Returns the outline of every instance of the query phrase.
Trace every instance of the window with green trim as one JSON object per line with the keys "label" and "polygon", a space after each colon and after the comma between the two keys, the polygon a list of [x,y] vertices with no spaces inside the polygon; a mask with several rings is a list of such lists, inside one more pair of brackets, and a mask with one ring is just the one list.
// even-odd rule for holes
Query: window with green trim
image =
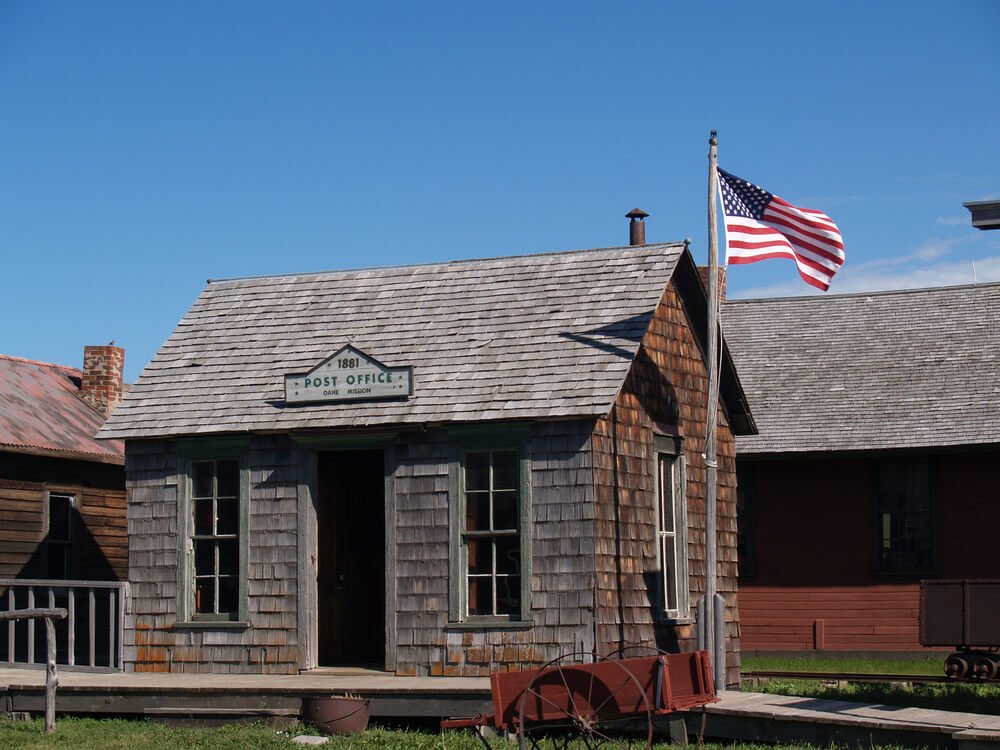
{"label": "window with green trim", "polygon": [[466,563],[466,613],[468,617],[496,617],[519,618],[521,613],[521,547],[519,458],[516,450],[466,452],[463,472],[464,520],[462,534]]}
{"label": "window with green trim", "polygon": [[530,622],[531,543],[530,534],[530,472],[528,456],[528,431],[522,426],[506,426],[491,430],[458,429],[449,433],[451,442],[450,499],[452,511],[449,515],[450,539],[450,579],[449,618],[451,623],[473,628],[499,626],[527,626]]}
{"label": "window with green trim", "polygon": [[234,441],[209,441],[203,444],[194,441],[180,445],[182,479],[178,521],[181,563],[178,567],[178,620],[179,624],[243,622],[247,619],[248,518],[248,471],[243,454],[247,446]]}
{"label": "window with green trim", "polygon": [[225,615],[234,620],[239,612],[240,566],[240,463],[235,459],[192,461],[191,468],[192,480],[191,503],[193,526],[192,542],[193,554],[194,600],[193,615]]}

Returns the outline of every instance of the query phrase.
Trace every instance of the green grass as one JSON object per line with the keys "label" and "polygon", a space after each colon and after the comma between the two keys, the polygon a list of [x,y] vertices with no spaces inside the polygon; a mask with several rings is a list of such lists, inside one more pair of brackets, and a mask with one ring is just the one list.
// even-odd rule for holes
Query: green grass
{"label": "green grass", "polygon": [[76,750],[135,750],[150,748],[217,750],[285,750],[302,747],[291,742],[291,736],[260,725],[233,724],[217,728],[176,728],[154,723],[116,719],[60,718],[56,720],[56,731],[52,734],[44,733],[44,719],[38,718],[27,721],[0,720],[0,749],[62,748]]}
{"label": "green grass", "polygon": [[[58,718],[55,734],[45,735],[41,719],[14,722],[0,719],[0,748],[29,750],[55,748],[78,750],[136,750],[150,748],[165,748],[172,750],[259,750],[302,748],[290,739],[303,728],[279,731],[260,725],[231,725],[219,728],[175,728],[147,722],[111,719]],[[449,732],[398,730],[375,727],[360,735],[330,738],[330,743],[319,746],[331,750],[484,750],[483,744],[470,732]],[[805,745],[718,744],[707,743],[700,747],[706,750],[813,750]],[[494,740],[491,746],[500,750],[507,748],[516,749],[516,744]],[[657,743],[655,750],[671,750],[671,745]],[[891,750],[885,747],[871,750]]]}
{"label": "green grass", "polygon": [[846,658],[830,656],[760,657],[743,654],[741,667],[746,671],[789,671],[855,673],[879,673],[922,676],[940,676],[944,674],[943,667],[945,654],[935,654],[926,658],[912,659],[882,659]]}

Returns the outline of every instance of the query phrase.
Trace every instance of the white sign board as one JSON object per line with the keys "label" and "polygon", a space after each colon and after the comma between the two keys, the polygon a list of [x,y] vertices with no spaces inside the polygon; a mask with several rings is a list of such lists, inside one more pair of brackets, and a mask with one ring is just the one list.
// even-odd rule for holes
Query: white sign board
{"label": "white sign board", "polygon": [[349,345],[344,347],[305,374],[285,375],[285,403],[304,403],[328,401],[347,401],[377,399],[405,399],[413,393],[412,367],[389,368],[357,349]]}

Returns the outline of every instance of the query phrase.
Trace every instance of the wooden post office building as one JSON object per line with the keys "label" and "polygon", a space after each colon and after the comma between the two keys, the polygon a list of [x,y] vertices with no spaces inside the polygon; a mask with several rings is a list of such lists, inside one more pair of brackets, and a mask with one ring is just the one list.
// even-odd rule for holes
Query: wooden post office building
{"label": "wooden post office building", "polygon": [[[571,650],[606,654],[627,642],[685,651],[695,647],[695,604],[704,587],[706,365],[703,352],[707,294],[684,244],[660,244],[462,262],[210,282],[100,433],[126,442],[131,606],[125,634],[128,670],[290,673],[330,665],[371,665],[405,675],[471,675],[538,665]],[[720,592],[726,595],[729,681],[738,679],[734,435],[754,428],[726,351],[718,419]]]}

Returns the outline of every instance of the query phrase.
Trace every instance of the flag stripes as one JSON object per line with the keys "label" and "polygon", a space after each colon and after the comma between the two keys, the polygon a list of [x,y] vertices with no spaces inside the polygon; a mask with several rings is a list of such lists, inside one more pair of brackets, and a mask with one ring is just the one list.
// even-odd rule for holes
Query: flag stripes
{"label": "flag stripes", "polygon": [[743,264],[773,258],[788,258],[794,261],[803,280],[824,291],[828,289],[833,276],[844,262],[844,246],[840,231],[831,218],[821,211],[795,206],[747,181],[718,169],[727,238],[726,263]]}

